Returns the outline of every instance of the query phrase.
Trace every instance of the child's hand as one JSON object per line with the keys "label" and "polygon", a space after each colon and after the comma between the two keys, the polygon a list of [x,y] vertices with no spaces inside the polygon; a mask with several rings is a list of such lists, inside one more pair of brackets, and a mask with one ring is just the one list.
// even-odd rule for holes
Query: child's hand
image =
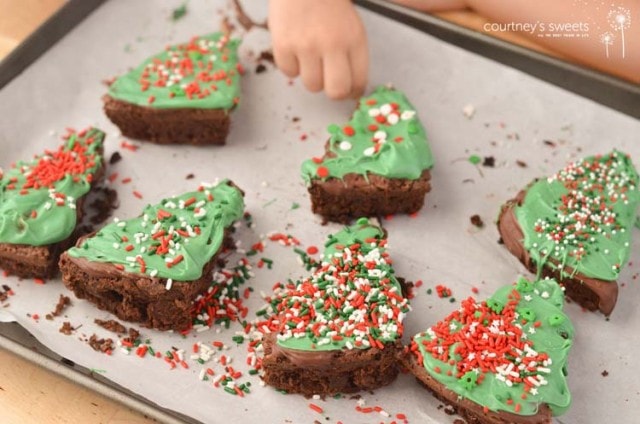
{"label": "child's hand", "polygon": [[368,50],[365,30],[351,0],[270,0],[269,27],[271,32],[275,62],[282,72],[291,78],[300,75],[305,87],[313,92],[324,90],[329,98],[336,99],[361,96],[365,88],[368,74]]}

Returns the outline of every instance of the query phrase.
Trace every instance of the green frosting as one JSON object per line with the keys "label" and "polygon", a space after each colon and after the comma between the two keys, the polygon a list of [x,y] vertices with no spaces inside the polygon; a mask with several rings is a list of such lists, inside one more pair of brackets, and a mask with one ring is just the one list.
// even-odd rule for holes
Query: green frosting
{"label": "green frosting", "polygon": [[187,43],[171,46],[164,51],[149,58],[136,68],[116,79],[109,88],[109,95],[114,98],[141,106],[149,106],[155,108],[188,108],[229,110],[235,107],[239,100],[239,82],[243,69],[238,62],[237,51],[240,40],[233,40],[219,32],[194,38]]}
{"label": "green frosting", "polygon": [[0,242],[5,243],[39,246],[56,243],[69,237],[75,229],[77,221],[76,201],[90,190],[91,182],[103,165],[102,153],[104,133],[97,129],[92,128],[79,132],[71,131],[65,135],[66,142],[54,151],[48,150],[28,162],[18,161],[3,176],[0,170]]}
{"label": "green frosting", "polygon": [[322,263],[312,276],[306,279],[279,286],[266,312],[272,316],[264,324],[277,334],[277,344],[288,349],[307,351],[324,351],[346,349],[366,349],[371,347],[384,348],[384,343],[393,343],[402,336],[402,321],[409,308],[407,299],[403,297],[400,284],[393,274],[391,263],[385,248],[386,242],[382,228],[369,223],[366,218],[360,218],[358,222],[329,237]]}
{"label": "green frosting", "polygon": [[619,273],[629,260],[631,232],[640,200],[638,189],[638,175],[628,155],[616,150],[605,155],[593,156],[571,164],[550,178],[535,182],[528,189],[522,205],[515,209],[515,215],[524,235],[524,246],[540,269],[545,265],[555,268],[566,269],[572,275],[578,272],[588,277],[609,281],[616,281]]}
{"label": "green frosting", "polygon": [[370,96],[361,99],[358,107],[348,124],[341,128],[332,124],[328,128],[330,135],[327,154],[323,157],[305,161],[302,165],[302,177],[308,185],[313,179],[342,178],[347,174],[354,173],[366,176],[370,173],[389,178],[419,179],[424,170],[432,168],[434,162],[425,131],[417,116],[414,108],[403,93],[380,85]]}
{"label": "green frosting", "polygon": [[461,308],[425,332],[414,337],[411,349],[431,376],[457,394],[493,411],[504,411],[521,415],[535,415],[540,404],[548,404],[555,416],[565,412],[570,406],[571,398],[566,379],[566,366],[568,354],[573,342],[574,330],[569,318],[562,310],[564,299],[563,289],[553,280],[541,280],[533,283],[521,278],[515,286],[504,286],[485,302],[479,303],[470,298],[463,302]]}
{"label": "green frosting", "polygon": [[192,281],[201,277],[204,267],[222,246],[225,230],[236,220],[242,217],[244,206],[242,192],[226,180],[217,185],[202,185],[198,190],[163,200],[158,204],[146,206],[141,216],[125,221],[116,220],[103,228],[92,237],[85,239],[80,246],[69,249],[68,254],[75,258],[85,258],[91,261],[111,263],[117,268],[123,271],[179,281]]}

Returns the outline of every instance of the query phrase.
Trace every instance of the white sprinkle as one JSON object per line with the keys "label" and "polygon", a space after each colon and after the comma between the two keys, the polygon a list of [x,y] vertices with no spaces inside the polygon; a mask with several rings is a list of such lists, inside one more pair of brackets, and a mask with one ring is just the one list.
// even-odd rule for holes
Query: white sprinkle
{"label": "white sprinkle", "polygon": [[384,131],[379,130],[374,133],[374,134],[373,138],[379,141],[384,140],[387,138],[387,133]]}
{"label": "white sprinkle", "polygon": [[383,104],[380,108],[380,113],[386,116],[390,114],[393,110],[393,109],[391,105],[387,103],[388,104]]}
{"label": "white sprinkle", "polygon": [[173,282],[173,281],[170,277],[168,280],[167,278],[166,287],[165,285],[166,290],[170,290],[172,286]]}
{"label": "white sprinkle", "polygon": [[393,113],[395,114],[390,114],[387,118],[388,123],[392,125],[394,125],[398,123],[400,119],[398,115],[399,114]]}
{"label": "white sprinkle", "polygon": [[462,110],[463,113],[466,118],[471,119],[475,113],[475,108],[472,104],[468,104],[464,106]]}
{"label": "white sprinkle", "polygon": [[366,149],[365,149],[363,153],[364,156],[373,156],[375,152],[375,151],[374,147],[370,147]]}
{"label": "white sprinkle", "polygon": [[351,149],[352,148],[352,144],[348,141],[343,141],[339,143],[339,148],[344,151],[347,151]]}
{"label": "white sprinkle", "polygon": [[414,117],[416,113],[415,111],[411,110],[407,110],[403,112],[402,111],[401,118],[403,120],[408,120]]}

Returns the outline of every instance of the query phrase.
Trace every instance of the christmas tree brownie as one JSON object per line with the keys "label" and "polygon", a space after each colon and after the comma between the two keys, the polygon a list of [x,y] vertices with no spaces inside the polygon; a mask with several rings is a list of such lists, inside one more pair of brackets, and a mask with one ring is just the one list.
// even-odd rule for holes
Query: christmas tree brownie
{"label": "christmas tree brownie", "polygon": [[549,178],[535,181],[502,207],[498,221],[498,228],[505,246],[515,256],[528,268],[539,275],[551,276],[565,286],[567,295],[585,308],[591,310],[599,310],[607,316],[611,313],[616,303],[618,290],[617,281],[620,271],[628,262],[630,250],[631,233],[640,199],[638,188],[638,175],[628,155],[618,151],[614,151],[605,155],[592,156],[570,164],[562,170]]}
{"label": "christmas tree brownie", "polygon": [[401,358],[402,364],[437,398],[453,407],[467,422],[481,424],[534,424],[551,423],[551,417],[566,412],[570,405],[571,398],[566,379],[567,357],[573,342],[574,330],[569,318],[563,312],[564,292],[554,280],[545,279],[533,283],[521,278],[516,285],[502,287],[488,300],[479,303],[471,297],[462,302],[461,307],[446,318],[413,338],[409,348]]}
{"label": "christmas tree brownie", "polygon": [[213,270],[224,248],[232,246],[231,235],[232,224],[243,215],[243,192],[226,179],[216,185],[201,185],[198,190],[163,200],[158,204],[146,206],[140,216],[129,220],[115,220],[96,233],[80,239],[75,246],[61,255],[60,264],[64,284],[80,298],[88,300],[124,320],[140,322],[144,326],[165,330],[183,330],[190,327],[193,301],[210,286]]}
{"label": "christmas tree brownie", "polygon": [[347,222],[352,218],[400,213],[415,213],[423,206],[425,194],[430,190],[430,170],[433,165],[433,159],[424,129],[417,117],[415,109],[401,91],[380,86],[370,96],[362,98],[350,121],[344,126],[330,125],[328,129],[330,135],[324,156],[305,161],[302,166],[302,176],[307,185],[311,198],[313,212],[321,215],[324,219],[340,222]]}
{"label": "christmas tree brownie", "polygon": [[23,277],[49,278],[55,276],[58,271],[58,261],[60,254],[74,243],[79,235],[78,229],[84,213],[83,208],[85,197],[103,175],[103,149],[104,133],[95,127],[78,132],[70,129],[63,137],[64,141],[57,150],[48,150],[29,161],[19,161],[3,174],[0,170],[0,265],[6,272]]}
{"label": "christmas tree brownie", "polygon": [[357,223],[329,237],[322,263],[308,278],[279,285],[266,310],[261,311],[269,318],[257,326],[265,333],[263,340],[264,354],[262,365],[264,372],[263,378],[266,383],[278,389],[310,396],[315,394],[328,395],[374,389],[392,383],[398,372],[396,357],[402,350],[400,339],[403,332],[403,318],[409,309],[408,302],[402,292],[401,283],[395,276],[386,247],[386,239],[382,229],[361,218]]}
{"label": "christmas tree brownie", "polygon": [[240,76],[243,72],[237,56],[238,40],[230,39],[220,32],[193,38],[187,43],[167,47],[165,51],[149,58],[133,70],[117,78],[109,87],[108,94],[103,97],[105,112],[111,121],[119,127],[124,136],[164,144],[190,144],[197,145],[224,144],[230,127],[230,113],[238,105],[240,92]]}

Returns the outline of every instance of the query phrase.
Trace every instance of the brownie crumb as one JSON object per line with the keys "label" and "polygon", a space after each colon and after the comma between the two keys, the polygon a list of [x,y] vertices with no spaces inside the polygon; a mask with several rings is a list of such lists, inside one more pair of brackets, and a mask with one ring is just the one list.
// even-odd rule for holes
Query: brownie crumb
{"label": "brownie crumb", "polygon": [[484,227],[484,223],[480,216],[477,214],[470,216],[470,220],[471,224],[478,228],[482,228]]}
{"label": "brownie crumb", "polygon": [[62,325],[59,330],[59,332],[65,335],[71,335],[74,330],[74,329],[69,321],[65,321]]}
{"label": "brownie crumb", "polygon": [[133,343],[140,338],[140,332],[137,330],[133,328],[129,328],[128,332],[129,336],[126,340],[131,342],[132,343]]}
{"label": "brownie crumb", "polygon": [[126,327],[116,320],[106,320],[94,319],[94,323],[105,329],[118,334],[124,334],[127,332]]}
{"label": "brownie crumb", "polygon": [[461,419],[455,419],[453,423],[454,424],[467,424],[466,421],[465,421]]}
{"label": "brownie crumb", "polygon": [[556,143],[554,141],[548,140],[543,140],[543,143],[548,146],[552,147],[556,147]]}
{"label": "brownie crumb", "polygon": [[293,116],[295,117],[292,117],[292,122],[296,123],[300,121],[301,119],[301,118],[297,116]]}
{"label": "brownie crumb", "polygon": [[261,63],[259,63],[256,67],[255,72],[256,74],[260,74],[265,72],[267,69],[265,65]]}
{"label": "brownie crumb", "polygon": [[186,179],[189,180],[195,178],[195,175],[192,173],[190,173],[186,175]]}
{"label": "brownie crumb", "polygon": [[527,163],[521,160],[516,160],[517,167],[518,166],[522,168],[526,168],[528,166]]}
{"label": "brownie crumb", "polygon": [[5,284],[3,284],[0,291],[0,303],[1,303],[8,299],[9,296],[13,294],[11,287]]}
{"label": "brownie crumb", "polygon": [[113,153],[112,154],[109,160],[109,164],[112,165],[113,165],[121,161],[122,157],[120,153],[117,151]]}
{"label": "brownie crumb", "polygon": [[609,374],[607,370],[603,370],[601,374],[603,378],[604,377],[607,377]]}
{"label": "brownie crumb", "polygon": [[484,157],[484,159],[482,163],[482,166],[487,167],[495,167],[495,158],[492,156],[486,156],[488,157]]}
{"label": "brownie crumb", "polygon": [[60,294],[58,302],[53,311],[45,316],[47,320],[53,320],[54,317],[57,317],[61,315],[63,310],[69,305],[71,304],[70,299],[68,296],[63,296],[65,295]]}
{"label": "brownie crumb", "polygon": [[96,212],[89,218],[92,225],[99,225],[111,216],[111,212],[119,207],[118,196],[116,191],[107,187],[99,187],[94,190],[95,197],[89,205],[93,212]]}
{"label": "brownie crumb", "polygon": [[273,53],[271,50],[265,50],[260,53],[259,58],[260,61],[266,61],[270,63],[275,64]]}
{"label": "brownie crumb", "polygon": [[251,18],[247,15],[239,0],[233,0],[233,4],[235,9],[237,22],[241,25],[244,30],[248,32],[254,27],[268,29],[267,20],[263,23],[256,22]]}
{"label": "brownie crumb", "polygon": [[452,406],[448,405],[444,407],[444,412],[448,415],[454,415],[456,414],[456,410]]}
{"label": "brownie crumb", "polygon": [[104,353],[112,351],[114,346],[113,340],[109,338],[105,339],[99,339],[97,335],[93,334],[90,338],[88,344],[96,351],[102,352]]}

